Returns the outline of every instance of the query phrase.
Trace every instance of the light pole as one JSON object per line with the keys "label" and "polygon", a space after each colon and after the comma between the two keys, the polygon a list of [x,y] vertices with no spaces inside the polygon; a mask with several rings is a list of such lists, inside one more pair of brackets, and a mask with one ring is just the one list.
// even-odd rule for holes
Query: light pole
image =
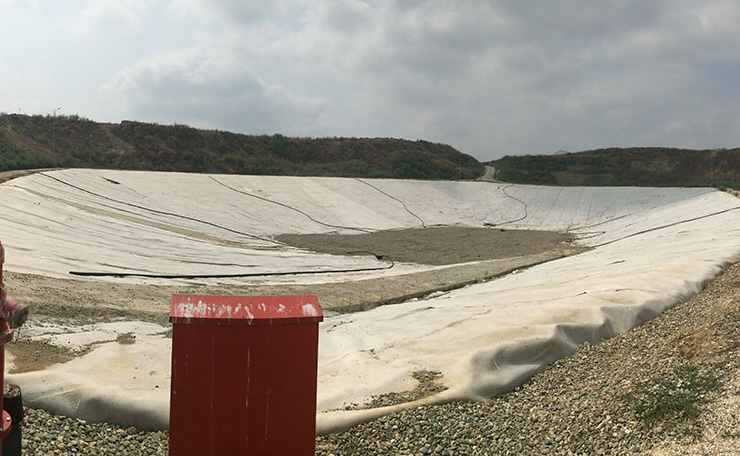
{"label": "light pole", "polygon": [[56,112],[62,108],[57,107],[59,108],[57,108],[53,110],[52,131],[52,150],[54,156],[55,154],[55,124]]}

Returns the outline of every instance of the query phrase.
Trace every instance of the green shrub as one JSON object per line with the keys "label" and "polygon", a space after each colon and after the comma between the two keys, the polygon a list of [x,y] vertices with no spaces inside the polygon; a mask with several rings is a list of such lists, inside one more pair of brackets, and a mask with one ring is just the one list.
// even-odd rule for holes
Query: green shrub
{"label": "green shrub", "polygon": [[671,372],[662,376],[637,383],[632,391],[622,396],[622,400],[630,406],[638,417],[650,425],[660,424],[664,427],[675,427],[683,422],[695,420],[701,412],[701,408],[709,399],[707,394],[721,389],[722,385],[720,377],[710,370],[703,370],[694,365],[683,364],[678,366]]}

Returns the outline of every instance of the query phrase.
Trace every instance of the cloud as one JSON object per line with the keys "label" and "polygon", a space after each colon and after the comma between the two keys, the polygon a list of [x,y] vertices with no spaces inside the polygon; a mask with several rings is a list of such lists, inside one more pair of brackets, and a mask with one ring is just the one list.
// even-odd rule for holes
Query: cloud
{"label": "cloud", "polygon": [[312,13],[314,19],[321,27],[346,36],[350,36],[367,31],[368,26],[372,24],[374,15],[373,6],[367,2],[358,0],[343,1],[328,3],[317,2]]}
{"label": "cloud", "polygon": [[[610,145],[662,144],[669,145],[695,144],[704,141],[716,143],[709,125],[725,125],[724,115],[737,119],[737,110],[706,98],[719,74],[728,74],[729,70],[706,71],[706,61],[737,59],[737,33],[725,24],[733,22],[737,8],[728,2],[715,2],[696,8],[673,8],[654,2],[630,2],[582,4],[570,2],[539,2],[537,7],[519,2],[490,2],[491,9],[463,2],[454,15],[432,1],[425,11],[408,6],[397,10],[399,19],[385,35],[388,51],[370,61],[368,79],[380,79],[386,101],[400,100],[405,108],[417,107],[416,118],[422,118],[431,133],[446,127],[445,136],[457,138],[452,143],[477,154],[526,153],[548,152],[560,148],[582,149]],[[723,141],[731,143],[738,136],[732,133]],[[486,150],[486,143],[496,148],[494,153]],[[436,106],[435,116],[424,112]]]}
{"label": "cloud", "polygon": [[230,54],[196,48],[182,51],[162,54],[146,59],[118,73],[113,81],[105,86],[106,90],[121,93],[129,100],[130,108],[135,115],[149,119],[159,119],[164,122],[186,122],[197,126],[217,128],[258,134],[281,131],[299,119],[304,122],[317,114],[321,106],[321,100],[296,94],[280,86],[263,82],[252,69]]}
{"label": "cloud", "polygon": [[36,5],[38,0],[0,0],[0,7],[19,7]]}
{"label": "cloud", "polygon": [[261,3],[232,0],[124,0],[117,2],[90,2],[81,14],[95,37],[110,29],[133,37],[126,47],[117,43],[128,59],[104,85],[106,94],[122,96],[129,117],[162,122],[179,122],[249,133],[278,132],[312,136],[393,136],[444,142],[484,159],[508,153],[531,153],[650,143],[670,146],[735,144],[740,116],[732,101],[740,94],[736,74],[740,67],[740,33],[735,26],[740,20],[740,4],[730,0],[713,0],[664,2],[656,0],[593,1],[435,0],[279,0]]}
{"label": "cloud", "polygon": [[88,2],[87,6],[80,12],[80,19],[83,28],[92,29],[92,31],[100,31],[104,33],[109,33],[113,31],[126,34],[141,34],[144,30],[144,22],[142,17],[146,11],[146,2],[139,0],[94,0]]}
{"label": "cloud", "polygon": [[171,8],[211,22],[219,23],[220,26],[229,25],[243,26],[249,24],[255,24],[267,21],[272,21],[278,18],[283,20],[295,10],[300,10],[302,2],[293,0],[274,0],[267,2],[263,2],[236,0],[172,0]]}

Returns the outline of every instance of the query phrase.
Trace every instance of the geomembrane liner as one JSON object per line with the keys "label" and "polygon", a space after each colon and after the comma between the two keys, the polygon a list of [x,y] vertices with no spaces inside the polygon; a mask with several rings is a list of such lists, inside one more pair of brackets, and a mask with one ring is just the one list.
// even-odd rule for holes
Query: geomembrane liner
{"label": "geomembrane liner", "polygon": [[[94,280],[153,283],[142,275],[198,276],[198,283],[250,283],[249,273],[356,270],[364,272],[283,277],[297,282],[353,280],[426,270],[428,266],[407,264],[388,269],[383,261],[369,255],[341,256],[315,254],[280,245],[271,238],[278,234],[351,233],[439,225],[567,231],[590,251],[538,265],[505,277],[452,291],[439,297],[326,318],[320,326],[318,397],[318,433],[333,431],[416,403],[375,410],[345,411],[343,407],[383,393],[414,389],[414,371],[438,371],[447,390],[421,401],[429,403],[460,399],[482,399],[509,391],[548,363],[573,352],[582,341],[592,342],[625,331],[698,292],[727,265],[740,259],[740,199],[712,189],[560,187],[523,186],[495,183],[180,174],[94,170],[64,170],[37,174],[0,184],[0,199],[11,216],[0,220],[0,238],[7,250],[6,270],[69,277],[69,271],[112,274]],[[136,425],[142,428],[167,428],[169,389],[169,341],[155,327],[139,327],[135,344],[102,343],[81,358],[37,372],[8,375],[8,381],[20,384],[27,404],[72,416]],[[76,337],[111,334],[111,328],[103,324],[59,338],[59,343],[74,344]]]}

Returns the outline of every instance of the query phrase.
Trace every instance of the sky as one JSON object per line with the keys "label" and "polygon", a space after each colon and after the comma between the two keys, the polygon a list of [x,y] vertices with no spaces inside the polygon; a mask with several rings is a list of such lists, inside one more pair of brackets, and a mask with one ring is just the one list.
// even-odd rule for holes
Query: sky
{"label": "sky", "polygon": [[275,0],[0,0],[0,111],[10,113],[82,116],[99,122],[142,121],[255,134],[313,137],[390,137],[446,143],[485,162],[506,155],[537,154],[611,147],[652,146],[699,148],[740,147],[740,2],[729,0]]}

